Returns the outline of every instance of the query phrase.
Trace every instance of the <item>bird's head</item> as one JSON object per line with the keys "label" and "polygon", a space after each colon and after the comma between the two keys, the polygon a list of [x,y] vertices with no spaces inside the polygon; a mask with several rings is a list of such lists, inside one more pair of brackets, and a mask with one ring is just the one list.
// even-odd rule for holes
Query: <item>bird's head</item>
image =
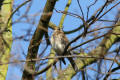
{"label": "bird's head", "polygon": [[54,30],[58,31],[62,31],[62,28],[59,27]]}
{"label": "bird's head", "polygon": [[62,29],[62,28],[59,27],[55,29],[53,33],[58,33],[56,34],[60,33],[64,33]]}

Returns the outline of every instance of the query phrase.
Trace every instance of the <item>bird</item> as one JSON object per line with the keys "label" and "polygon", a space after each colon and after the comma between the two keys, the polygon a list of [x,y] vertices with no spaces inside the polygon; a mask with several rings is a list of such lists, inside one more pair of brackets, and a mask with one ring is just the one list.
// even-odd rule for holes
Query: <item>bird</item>
{"label": "bird", "polygon": [[[66,46],[69,42],[68,38],[66,36],[62,30],[61,28],[56,28],[53,33],[51,37],[51,41],[50,39],[51,45],[52,47],[55,52],[56,52],[57,56],[71,55],[73,54],[72,51],[65,53],[64,54],[64,50]],[[78,70],[78,68],[75,62],[72,57],[68,57],[67,59],[68,59],[72,66],[76,73]],[[65,65],[66,63],[65,61],[64,58],[60,58],[59,60],[63,62]],[[69,48],[66,50],[70,49],[70,45]]]}

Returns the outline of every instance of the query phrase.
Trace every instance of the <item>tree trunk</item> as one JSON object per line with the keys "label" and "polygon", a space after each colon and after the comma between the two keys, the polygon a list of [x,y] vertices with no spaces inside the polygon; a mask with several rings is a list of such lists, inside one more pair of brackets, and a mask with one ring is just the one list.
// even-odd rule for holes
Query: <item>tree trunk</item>
{"label": "tree trunk", "polygon": [[[9,62],[10,52],[12,40],[12,26],[10,25],[11,21],[11,19],[9,19],[10,15],[12,11],[12,4],[13,0],[2,0],[2,2],[0,2],[0,78],[1,80],[5,80],[7,73],[8,68],[8,64],[3,64]],[[8,22],[7,24],[8,20],[10,20],[9,23]]]}
{"label": "tree trunk", "polygon": [[[53,12],[54,7],[57,0],[47,0],[46,5],[45,5],[43,13],[39,22],[39,24],[34,34],[33,35],[32,40],[30,42],[29,49],[28,47],[28,52],[26,60],[36,59],[37,58],[37,54],[39,46],[44,35],[48,30],[48,24],[50,19]],[[22,80],[34,80],[34,75],[33,74],[35,71],[35,63],[37,62],[33,61],[30,61],[32,62],[26,62],[25,65],[24,72],[23,70]],[[48,13],[47,14],[47,15],[44,14]]]}

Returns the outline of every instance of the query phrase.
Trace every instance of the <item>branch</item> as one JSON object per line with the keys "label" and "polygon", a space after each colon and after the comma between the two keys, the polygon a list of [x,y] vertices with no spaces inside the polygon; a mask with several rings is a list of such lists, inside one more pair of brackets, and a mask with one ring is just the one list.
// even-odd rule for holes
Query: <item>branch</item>
{"label": "branch", "polygon": [[[104,57],[108,52],[108,51],[115,42],[116,42],[117,38],[120,38],[120,36],[112,34],[112,32],[118,32],[119,34],[120,27],[118,26],[116,26],[108,32],[109,33],[105,35],[104,38],[98,46],[99,47],[97,47],[93,50],[91,51],[87,54],[79,54],[82,55],[86,55],[84,56],[92,55],[93,56],[94,55],[96,57]],[[79,70],[83,69],[87,66],[91,64],[96,62],[98,59],[88,58],[80,60],[82,59],[80,58],[78,58],[75,60],[77,65],[79,69]],[[66,68],[68,69],[63,70],[64,72],[65,73],[61,76],[65,76],[69,75],[73,76],[77,73],[74,72],[74,70],[72,70],[70,66],[68,67]],[[116,59],[115,62],[117,63]],[[60,77],[59,75],[58,77]]]}
{"label": "branch", "polygon": [[120,66],[117,67],[112,69],[110,73],[105,76],[103,80],[108,80],[108,77],[113,73],[111,72],[115,72],[115,71],[120,69]]}
{"label": "branch", "polygon": [[[44,34],[46,34],[44,33],[49,31],[47,31],[48,29],[48,24],[52,14],[56,1],[57,0],[47,0],[46,4],[43,11],[43,14],[42,14],[37,28],[33,35],[31,40],[30,43],[28,50],[28,52],[26,60],[33,59],[37,58],[38,49]],[[25,80],[34,80],[34,76],[32,73],[28,73],[30,72],[26,70],[26,68],[32,70],[34,73],[35,71],[35,67],[36,61],[31,61],[33,62],[26,62],[25,64],[25,68],[23,72],[22,79]],[[51,13],[48,15],[44,15],[44,13]]]}

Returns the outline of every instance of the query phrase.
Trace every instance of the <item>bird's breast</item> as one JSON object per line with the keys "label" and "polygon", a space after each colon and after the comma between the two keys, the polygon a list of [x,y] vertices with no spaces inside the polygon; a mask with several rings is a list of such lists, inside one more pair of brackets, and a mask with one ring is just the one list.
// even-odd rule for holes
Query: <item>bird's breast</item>
{"label": "bird's breast", "polygon": [[62,54],[64,50],[64,45],[60,44],[62,43],[57,42],[55,45],[55,51],[56,51],[58,55],[62,55]]}
{"label": "bird's breast", "polygon": [[58,55],[62,55],[62,54],[64,50],[64,46],[65,48],[64,44],[60,44],[62,43],[58,40],[54,40],[56,41],[53,41],[52,47],[55,51],[57,54]]}

